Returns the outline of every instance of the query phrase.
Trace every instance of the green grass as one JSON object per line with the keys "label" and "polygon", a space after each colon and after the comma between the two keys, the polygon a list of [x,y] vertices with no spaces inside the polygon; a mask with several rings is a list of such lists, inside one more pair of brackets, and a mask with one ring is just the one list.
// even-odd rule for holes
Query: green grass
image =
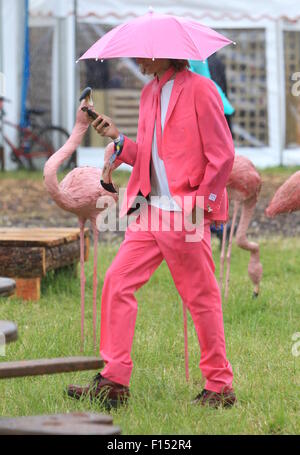
{"label": "green grass", "polygon": [[[25,180],[23,179],[32,180],[42,180],[44,172],[40,171],[18,170],[16,171],[12,171],[0,172],[0,179],[4,178],[8,179]],[[300,166],[277,166],[275,167],[270,167],[262,169],[259,169],[259,171],[262,176],[279,175],[288,177],[289,176],[300,169]],[[115,170],[113,174],[114,181],[120,185],[126,185],[130,175],[130,171],[125,171]],[[61,180],[65,174],[66,174],[70,171],[66,171],[63,173],[59,174],[59,180]]]}
{"label": "green grass", "polygon": [[[0,180],[3,179],[26,180],[41,181],[43,180],[43,171],[32,171],[23,169],[25,170],[8,171],[4,172],[0,172]],[[128,181],[130,175],[130,171],[122,171],[116,170],[113,174],[113,178],[115,182],[119,185],[126,185]],[[65,175],[71,171],[65,171],[58,174],[58,181],[62,180]]]}
{"label": "green grass", "polygon": [[[112,412],[115,424],[120,425],[123,434],[300,434],[300,404],[299,397],[300,375],[300,357],[292,357],[292,334],[300,331],[300,268],[300,239],[270,239],[261,241],[261,254],[264,271],[260,298],[252,300],[252,288],[247,275],[248,254],[234,247],[233,252],[230,295],[228,301],[223,303],[228,358],[232,364],[235,376],[234,385],[238,399],[237,407],[229,410],[213,410],[190,405],[190,400],[202,389],[203,381],[199,368],[199,349],[193,325],[190,316],[188,322],[190,362],[190,383],[185,381],[183,327],[181,302],[165,262],[161,265],[147,284],[137,292],[139,307],[132,355],[134,364],[131,386],[131,399],[128,407]],[[43,283],[42,297],[38,303],[23,303],[15,299],[0,299],[0,319],[8,319],[16,321],[19,327],[19,340],[7,346],[5,361],[11,360],[75,355],[79,355],[80,333],[80,281],[64,272],[47,276]],[[78,402],[65,397],[63,391],[69,383],[88,383],[94,372],[82,372],[68,374],[6,380],[0,380],[0,415],[11,416],[69,412],[82,410],[98,412],[106,412],[98,406],[87,401]],[[92,343],[92,256],[87,265],[86,327],[87,339],[85,354],[93,354]],[[99,254],[100,290],[103,283],[103,276],[117,251],[117,246],[101,245]],[[213,247],[218,272],[218,244],[214,240]]]}
{"label": "green grass", "polygon": [[10,171],[0,172],[0,179],[5,179],[24,180],[34,180],[34,181],[43,179],[43,172],[41,171],[33,171],[27,170],[23,169],[25,170],[20,170]]}
{"label": "green grass", "polygon": [[295,166],[279,166],[264,168],[265,169],[259,171],[262,175],[266,174],[267,175],[274,174],[288,177],[290,175],[300,170],[300,166],[299,166],[293,165]]}

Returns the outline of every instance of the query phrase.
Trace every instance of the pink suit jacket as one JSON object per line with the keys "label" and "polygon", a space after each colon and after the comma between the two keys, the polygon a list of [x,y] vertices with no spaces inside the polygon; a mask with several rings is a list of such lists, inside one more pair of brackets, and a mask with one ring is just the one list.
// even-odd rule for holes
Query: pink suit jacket
{"label": "pink suit jacket", "polygon": [[[173,197],[192,196],[192,205],[184,211],[189,213],[196,202],[196,196],[204,196],[204,209],[210,204],[212,212],[205,211],[205,217],[212,220],[226,221],[228,217],[228,201],[226,189],[226,184],[233,166],[234,156],[234,147],[232,137],[224,114],[222,102],[214,83],[210,79],[200,76],[186,69],[177,73],[175,79],[164,125],[162,140],[162,157],[165,167],[170,191]],[[137,195],[141,194],[146,197],[150,191],[150,165],[155,118],[154,99],[155,79],[144,87],[141,94],[138,129],[136,143],[126,136],[122,152],[115,164],[115,168],[123,162],[133,166],[132,172],[120,212],[121,217],[131,210]]]}

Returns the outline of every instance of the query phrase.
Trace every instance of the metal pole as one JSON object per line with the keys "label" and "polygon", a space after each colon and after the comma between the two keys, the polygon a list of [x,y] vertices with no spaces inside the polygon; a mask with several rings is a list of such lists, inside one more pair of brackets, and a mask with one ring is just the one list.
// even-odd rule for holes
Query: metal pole
{"label": "metal pole", "polygon": [[277,74],[278,96],[279,122],[280,142],[279,141],[280,162],[280,166],[284,166],[284,156],[286,128],[285,100],[285,80],[284,49],[284,38],[283,31],[282,22],[279,18],[276,22],[276,30],[277,62]]}
{"label": "metal pole", "polygon": [[[75,63],[77,60],[77,43],[78,25],[77,21],[78,13],[78,0],[74,0],[74,53],[75,59],[74,66],[75,73],[74,80],[75,78],[74,85],[74,120],[75,122],[76,116],[78,103],[79,83],[80,85],[79,64]],[[78,159],[77,154],[77,150],[75,153],[74,161],[74,165],[77,166]]]}
{"label": "metal pole", "polygon": [[3,35],[2,37],[3,29],[3,25],[2,20],[3,22],[2,4],[2,0],[0,0],[0,73],[3,72]]}
{"label": "metal pole", "polygon": [[[74,0],[74,45],[75,51],[74,53],[75,57],[75,61],[77,61],[77,44],[78,24],[77,20],[78,16],[78,0]],[[75,64],[75,80],[74,107],[74,119],[76,118],[77,106],[77,100],[79,89],[79,69],[78,64]]]}
{"label": "metal pole", "polygon": [[[3,31],[3,23],[2,4],[2,0],[0,0],[0,96],[4,96],[5,94],[5,81],[4,77],[3,58],[3,42],[4,40],[2,35]],[[1,171],[5,171],[5,162],[3,134],[2,127],[2,117],[0,113],[0,157]]]}

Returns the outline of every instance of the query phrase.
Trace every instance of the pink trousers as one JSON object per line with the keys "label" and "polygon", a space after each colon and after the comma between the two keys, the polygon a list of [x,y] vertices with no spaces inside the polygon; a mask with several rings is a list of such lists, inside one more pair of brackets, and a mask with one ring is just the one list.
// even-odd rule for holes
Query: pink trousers
{"label": "pink trousers", "polygon": [[[195,326],[201,353],[200,368],[205,381],[205,388],[212,391],[221,392],[231,388],[233,377],[232,368],[226,356],[221,298],[219,288],[214,273],[215,269],[211,251],[210,222],[205,220],[202,240],[187,241],[187,230],[164,230],[164,215],[171,217],[171,227],[174,227],[174,217],[179,216],[180,212],[168,212],[146,205],[142,208],[139,217],[129,225],[125,233],[125,237],[115,258],[106,273],[102,292],[100,353],[106,364],[101,374],[112,381],[128,386],[130,381],[133,365],[131,354],[137,311],[137,303],[134,292],[146,283],[160,264],[165,259],[179,294],[190,313]],[[154,219],[159,220],[159,228],[153,229]],[[152,219],[152,229],[149,228]]]}

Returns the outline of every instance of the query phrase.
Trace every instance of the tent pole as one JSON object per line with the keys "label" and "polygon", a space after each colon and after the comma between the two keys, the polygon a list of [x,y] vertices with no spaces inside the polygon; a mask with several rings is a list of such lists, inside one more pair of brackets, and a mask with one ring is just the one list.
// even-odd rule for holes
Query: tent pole
{"label": "tent pole", "polygon": [[27,126],[26,109],[28,90],[30,74],[30,59],[29,52],[30,54],[29,43],[29,27],[28,23],[29,15],[29,0],[24,0],[24,6],[25,10],[24,19],[24,36],[25,34],[24,40],[23,63],[22,85],[21,94],[21,113],[20,124],[23,128]]}
{"label": "tent pole", "polygon": [[280,137],[279,135],[280,142],[279,146],[280,156],[280,166],[284,166],[284,154],[286,134],[286,112],[285,89],[285,70],[284,47],[284,36],[282,24],[282,20],[278,19],[276,23],[277,48],[278,54],[277,63],[278,67],[277,74],[278,77],[279,97],[278,103],[279,107],[279,119]]}
{"label": "tent pole", "polygon": [[[3,19],[2,6],[2,0],[0,0],[0,73],[3,73],[3,37],[2,35],[3,31],[3,27],[2,23]],[[1,86],[0,89],[1,91]],[[1,96],[1,92],[0,94]]]}
{"label": "tent pole", "polygon": [[[76,61],[77,59],[77,45],[78,25],[78,20],[77,22],[78,14],[78,0],[74,0],[74,53]],[[80,84],[79,75],[79,66],[75,64],[75,71],[74,98],[74,118],[76,118],[77,106],[77,100],[79,89],[79,82]]]}

